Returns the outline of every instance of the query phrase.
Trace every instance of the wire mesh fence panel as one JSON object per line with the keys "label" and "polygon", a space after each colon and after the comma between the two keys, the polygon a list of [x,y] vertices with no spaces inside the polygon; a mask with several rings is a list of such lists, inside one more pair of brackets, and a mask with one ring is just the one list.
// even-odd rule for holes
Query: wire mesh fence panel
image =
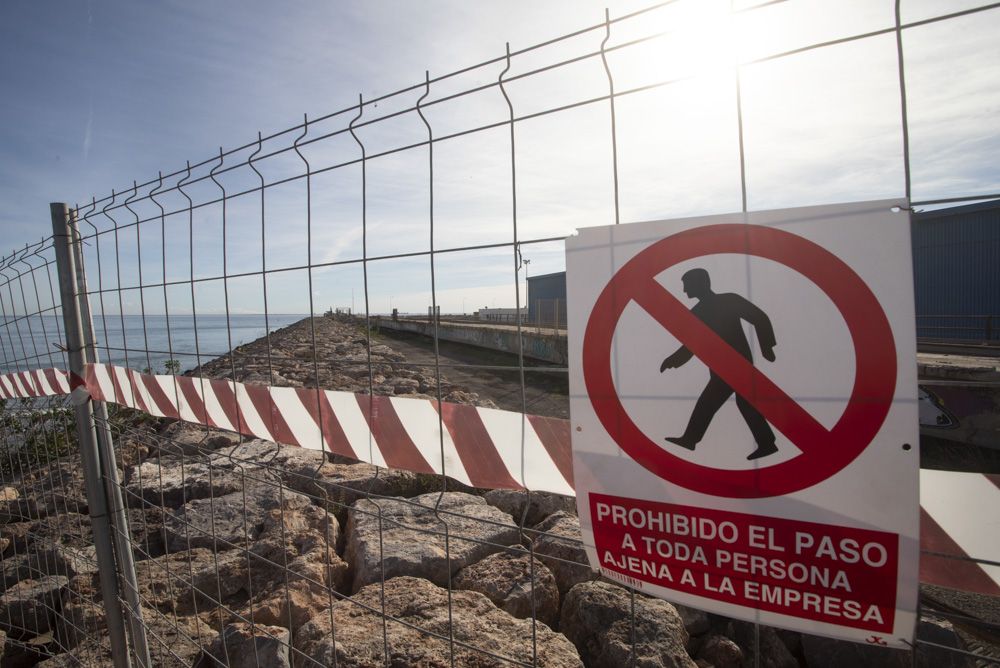
{"label": "wire mesh fence panel", "polygon": [[76,443],[72,413],[65,396],[39,399],[6,399],[3,406],[1,473],[3,500],[0,565],[4,573],[0,628],[7,635],[3,661],[12,665],[29,665],[69,651],[86,663],[97,665],[101,656],[110,656],[102,598],[94,582],[98,569]]}
{"label": "wire mesh fence panel", "polygon": [[[705,13],[684,2],[663,3],[477,63],[315,118],[73,207],[66,234],[11,254],[0,262],[0,343],[5,397],[2,411],[0,564],[4,573],[0,628],[7,633],[7,654],[60,665],[253,666],[390,666],[863,665],[984,665],[1000,663],[1000,598],[996,554],[968,553],[944,538],[924,547],[927,569],[968,573],[973,590],[925,583],[917,644],[908,652],[853,645],[673,606],[597,576],[587,563],[573,496],[564,297],[538,300],[531,318],[527,278],[564,270],[563,239],[576,228],[593,225],[903,195],[916,207],[1000,197],[995,172],[962,173],[961,188],[948,185],[936,156],[943,114],[973,140],[983,129],[940,102],[933,88],[951,80],[932,65],[962,60],[948,49],[970,22],[1000,22],[995,3],[953,11],[893,5],[844,13],[791,0]],[[996,492],[1000,462],[993,449],[976,447],[978,482]],[[61,298],[54,243],[65,243],[75,267],[70,299]],[[93,493],[103,498],[106,539],[90,531]],[[83,341],[74,348],[62,317],[70,304],[78,312]],[[76,442],[79,434],[94,434],[96,461],[85,461]],[[818,12],[807,31],[787,29],[806,10]],[[729,58],[738,30],[758,35]],[[99,545],[114,562],[110,573],[97,569]],[[989,41],[965,44],[974,53],[990,50]],[[985,85],[966,94],[995,100]]]}

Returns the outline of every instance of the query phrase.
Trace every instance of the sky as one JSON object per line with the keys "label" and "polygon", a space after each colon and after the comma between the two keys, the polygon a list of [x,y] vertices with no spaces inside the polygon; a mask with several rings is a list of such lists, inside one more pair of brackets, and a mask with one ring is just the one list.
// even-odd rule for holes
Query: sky
{"label": "sky", "polygon": [[[254,145],[259,131],[264,136],[370,99],[504,55],[505,42],[515,51],[604,21],[604,4],[587,0],[483,2],[274,2],[221,0],[207,2],[45,1],[9,0],[0,5],[0,224],[5,251],[49,235],[49,201],[84,206],[85,229],[105,230],[84,252],[96,311],[136,313],[261,313],[301,313],[342,306],[366,307],[362,256],[381,258],[367,263],[368,310],[424,312],[434,297],[444,312],[468,312],[484,306],[507,307],[524,300],[523,277],[564,269],[562,238],[585,226],[737,211],[742,207],[735,76],[740,71],[748,207],[752,210],[904,196],[903,142],[895,35],[890,33],[763,62],[759,58],[824,41],[886,29],[895,22],[891,0],[789,1],[729,15],[729,2],[683,0],[613,25],[606,46],[616,92],[634,91],[616,99],[617,217],[609,102],[580,103],[608,95],[608,79],[600,58],[592,57],[520,79],[517,75],[600,50],[605,34],[592,31],[513,58],[506,90],[515,114],[516,178],[512,176],[508,106],[498,87],[440,102],[454,93],[496,82],[506,64],[501,61],[365,107],[357,134],[370,158],[365,165],[366,197],[362,202],[359,146],[345,130],[354,112],[311,123],[301,152],[313,171],[307,203],[304,160],[287,150],[249,166],[249,157],[288,149],[301,130]],[[1000,147],[1000,9],[907,29],[904,37],[913,200],[917,201],[1000,193],[995,157]],[[184,193],[201,205],[189,216],[176,176],[164,179],[163,219],[141,184],[248,144],[248,148],[194,170]],[[904,24],[982,3],[903,1]],[[412,108],[425,92],[425,118],[435,138],[469,132],[434,144],[432,189],[426,125]],[[649,2],[616,2],[608,8],[612,19],[649,6]],[[256,187],[262,177],[267,184],[263,205],[258,191],[217,203],[222,188],[231,194]],[[513,179],[516,184],[518,237],[521,247],[522,270],[513,250]],[[116,196],[91,212],[85,204],[112,194]],[[207,177],[216,166],[221,187]]]}

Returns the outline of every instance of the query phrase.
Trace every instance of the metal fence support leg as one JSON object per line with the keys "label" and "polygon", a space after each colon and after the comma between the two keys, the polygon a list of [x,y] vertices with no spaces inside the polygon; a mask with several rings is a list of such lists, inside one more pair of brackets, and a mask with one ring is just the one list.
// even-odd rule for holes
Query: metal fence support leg
{"label": "metal fence support leg", "polygon": [[[144,667],[151,666],[144,623],[142,617],[137,577],[130,539],[130,530],[125,510],[114,452],[112,434],[108,418],[107,401],[93,401],[99,461],[108,507],[116,559],[119,566],[119,585],[129,612],[129,628],[131,635],[133,653],[140,665]],[[89,363],[99,363],[82,252],[82,243],[75,210],[69,216],[77,299],[84,340],[84,362]]]}
{"label": "metal fence support leg", "polygon": [[[119,588],[107,501],[102,483],[94,417],[93,401],[86,401],[75,407],[75,419],[89,511],[99,570],[99,578],[115,668],[131,668],[122,609],[120,603]],[[64,203],[52,203],[51,208],[55,252],[70,371],[80,377],[84,371],[83,330],[79,306],[76,296],[76,275],[74,257],[71,247],[71,232],[68,208]]]}

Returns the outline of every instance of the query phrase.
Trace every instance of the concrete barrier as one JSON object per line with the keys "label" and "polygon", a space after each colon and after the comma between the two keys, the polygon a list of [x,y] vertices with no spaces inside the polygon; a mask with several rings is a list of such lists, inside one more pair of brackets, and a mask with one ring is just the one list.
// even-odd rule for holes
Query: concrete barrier
{"label": "concrete barrier", "polygon": [[[438,322],[438,336],[440,340],[455,342],[514,354],[518,354],[518,332],[516,326],[481,323],[468,323]],[[568,351],[565,330],[539,329],[525,325],[521,328],[521,337],[524,357],[564,365],[568,365]],[[378,328],[410,332],[433,337],[433,323],[427,320],[409,319],[374,318],[374,323]]]}

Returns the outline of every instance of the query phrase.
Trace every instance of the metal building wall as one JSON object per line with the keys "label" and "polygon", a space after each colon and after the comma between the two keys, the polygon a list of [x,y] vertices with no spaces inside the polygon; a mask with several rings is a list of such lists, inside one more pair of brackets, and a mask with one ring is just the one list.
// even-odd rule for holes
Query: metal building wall
{"label": "metal building wall", "polygon": [[919,336],[935,338],[955,338],[966,339],[997,338],[997,333],[987,336],[988,323],[987,316],[993,316],[992,329],[1000,325],[1000,199],[989,202],[919,213],[913,219],[912,234],[916,311]]}
{"label": "metal building wall", "polygon": [[557,299],[562,304],[560,320],[565,322],[566,286],[566,275],[564,271],[531,277],[527,279],[528,307],[528,314],[529,322],[536,323],[541,315],[540,309],[547,308],[551,310],[551,306]]}

